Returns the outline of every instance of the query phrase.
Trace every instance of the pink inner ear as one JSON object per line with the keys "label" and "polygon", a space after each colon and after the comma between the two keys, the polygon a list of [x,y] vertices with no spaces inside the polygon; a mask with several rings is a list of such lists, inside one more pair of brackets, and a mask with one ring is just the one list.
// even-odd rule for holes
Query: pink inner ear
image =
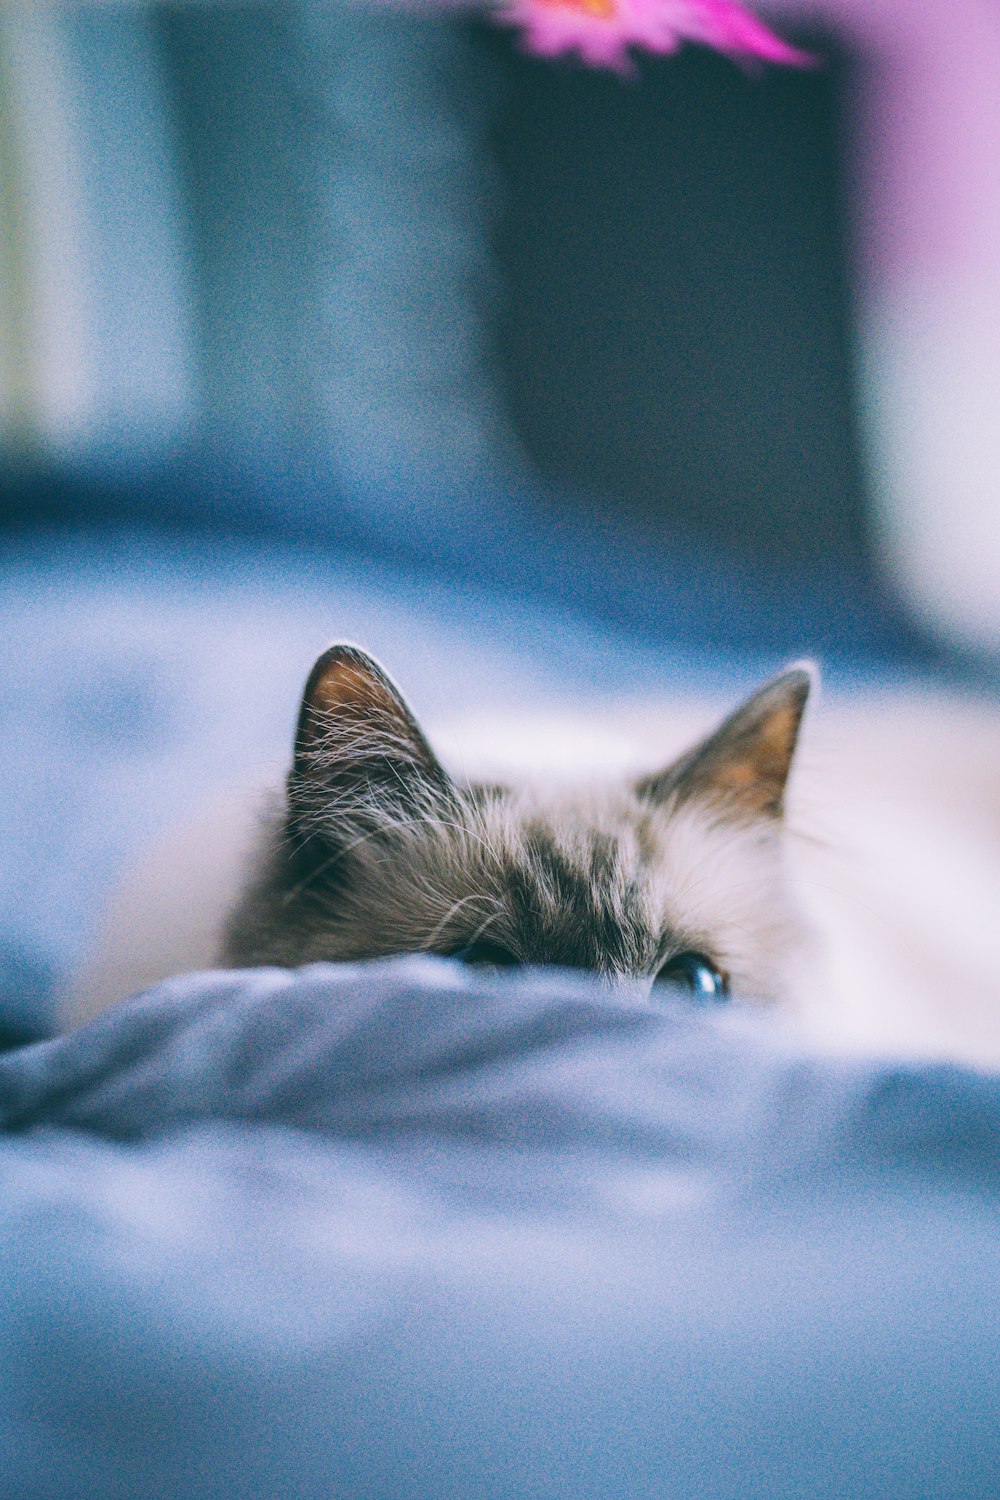
{"label": "pink inner ear", "polygon": [[310,706],[317,711],[332,713],[345,710],[358,714],[367,714],[373,711],[399,719],[402,713],[396,700],[374,676],[353,662],[347,659],[332,662],[312,690]]}
{"label": "pink inner ear", "polygon": [[740,767],[740,779],[743,784],[755,778],[783,788],[786,780],[797,737],[801,713],[798,707],[788,705],[770,713],[761,726],[752,743],[746,765]]}
{"label": "pink inner ear", "polygon": [[406,744],[422,758],[431,759],[421,734],[403,702],[377,672],[349,656],[335,657],[324,666],[319,677],[310,684],[300,724],[299,737],[300,748],[333,730],[337,724],[354,726],[354,732],[364,728],[399,745]]}

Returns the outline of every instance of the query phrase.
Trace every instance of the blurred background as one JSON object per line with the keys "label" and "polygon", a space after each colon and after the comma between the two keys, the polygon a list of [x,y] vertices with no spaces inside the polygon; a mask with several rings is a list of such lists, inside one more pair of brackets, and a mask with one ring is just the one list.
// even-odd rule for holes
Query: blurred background
{"label": "blurred background", "polygon": [[930,680],[995,694],[1000,633],[1000,20],[990,5],[963,0],[942,17],[930,0],[780,0],[766,18],[820,60],[814,70],[749,70],[699,48],[641,62],[635,80],[524,56],[515,37],[472,13],[325,0],[285,3],[80,3],[7,0],[0,5],[0,416],[4,642],[0,697],[8,786],[0,810],[4,950],[0,1010],[11,1035],[45,1029],[66,976],[90,941],[111,881],[141,844],[191,806],[286,753],[298,695],[312,658],[332,637],[356,638],[382,656],[432,722],[457,712],[739,690],[790,656],[818,654],[833,685]]}

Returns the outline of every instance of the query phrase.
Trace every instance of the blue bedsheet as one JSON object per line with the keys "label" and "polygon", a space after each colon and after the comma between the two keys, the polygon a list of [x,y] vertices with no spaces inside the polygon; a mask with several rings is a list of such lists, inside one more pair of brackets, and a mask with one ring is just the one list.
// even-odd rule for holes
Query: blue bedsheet
{"label": "blue bedsheet", "polygon": [[501,1500],[791,1500],[994,1500],[1000,1492],[1000,1081],[949,1067],[818,1061],[758,1013],[697,1011],[679,1000],[653,1010],[632,992],[549,971],[482,979],[442,960],[408,959],[361,965],[194,975],[172,980],[76,1033],[1,1058],[0,1493],[4,1500],[278,1500]]}

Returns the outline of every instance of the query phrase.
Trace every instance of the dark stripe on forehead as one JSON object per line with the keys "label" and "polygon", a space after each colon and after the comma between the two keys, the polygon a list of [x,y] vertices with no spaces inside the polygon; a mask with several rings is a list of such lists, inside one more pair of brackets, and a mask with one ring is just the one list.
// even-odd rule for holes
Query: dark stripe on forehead
{"label": "dark stripe on forehead", "polygon": [[639,891],[634,882],[624,880],[614,838],[595,833],[577,859],[568,853],[547,830],[535,827],[526,834],[523,860],[513,863],[507,876],[519,944],[526,960],[603,971],[631,971],[642,965],[655,940],[642,921]]}
{"label": "dark stripe on forehead", "polygon": [[536,830],[527,835],[524,843],[528,866],[537,876],[540,886],[553,892],[557,901],[568,908],[582,909],[589,904],[591,887],[589,876],[558,847],[551,836]]}

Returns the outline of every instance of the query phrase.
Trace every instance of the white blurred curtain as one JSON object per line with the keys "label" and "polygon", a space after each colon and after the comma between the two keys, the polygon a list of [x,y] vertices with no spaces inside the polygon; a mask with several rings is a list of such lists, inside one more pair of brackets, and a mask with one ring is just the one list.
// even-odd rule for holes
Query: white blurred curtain
{"label": "white blurred curtain", "polygon": [[1000,652],[1000,4],[990,0],[767,0],[775,20],[805,17],[839,33],[853,53],[853,89],[844,102],[856,287],[859,394],[882,558],[913,613],[944,640],[995,655]]}
{"label": "white blurred curtain", "polygon": [[149,12],[141,7],[63,5],[37,0],[5,0],[0,9],[0,406],[8,443],[63,452],[82,444],[116,442],[153,448],[186,427],[195,412],[194,366],[179,187],[165,91]]}

